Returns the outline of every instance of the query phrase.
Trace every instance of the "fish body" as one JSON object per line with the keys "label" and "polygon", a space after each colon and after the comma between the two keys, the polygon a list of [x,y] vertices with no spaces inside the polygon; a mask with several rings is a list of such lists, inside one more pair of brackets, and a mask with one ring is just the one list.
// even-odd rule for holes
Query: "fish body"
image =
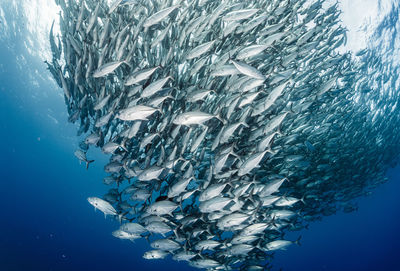
{"label": "fish body", "polygon": [[193,112],[189,112],[183,113],[177,116],[173,122],[174,124],[179,125],[188,125],[201,124],[213,118],[214,118],[214,116],[210,114],[198,111],[191,111]]}
{"label": "fish body", "polygon": [[91,205],[95,207],[95,209],[99,209],[101,211],[106,215],[110,215],[114,216],[117,215],[117,212],[113,206],[108,202],[102,199],[95,197],[90,197],[89,196],[88,201]]}
{"label": "fish body", "polygon": [[265,151],[253,154],[244,162],[243,163],[239,169],[238,174],[240,176],[242,176],[249,173],[252,170],[257,167],[258,167],[259,164],[268,150],[265,150]]}
{"label": "fish body", "polygon": [[251,17],[258,12],[258,9],[242,9],[244,10],[240,10],[232,11],[226,14],[222,19],[225,21],[235,21],[247,19]]}
{"label": "fish body", "polygon": [[147,208],[147,212],[150,214],[157,215],[164,215],[172,213],[178,206],[178,205],[170,201],[166,200],[163,201],[155,202]]}
{"label": "fish body", "polygon": [[245,63],[232,60],[233,65],[234,65],[239,72],[249,77],[261,80],[265,80],[266,78],[260,71],[253,67]]}
{"label": "fish body", "polygon": [[152,242],[150,245],[152,248],[159,249],[165,251],[174,251],[180,248],[180,244],[176,242],[169,239],[160,239]]}
{"label": "fish body", "polygon": [[136,105],[138,106],[133,106],[126,109],[123,109],[118,112],[117,117],[118,118],[122,120],[128,121],[141,120],[147,120],[147,118],[157,111],[159,110],[148,106],[140,105]]}
{"label": "fish body", "polygon": [[280,250],[286,250],[286,248],[290,246],[292,243],[291,241],[283,240],[277,240],[270,242],[266,244],[265,248],[269,251]]}
{"label": "fish body", "polygon": [[157,66],[158,67],[149,68],[141,70],[135,72],[127,78],[126,83],[125,81],[125,86],[130,86],[138,83],[149,78],[159,67]]}
{"label": "fish body", "polygon": [[168,254],[168,252],[160,250],[153,250],[146,252],[143,256],[143,258],[148,259],[164,259]]}
{"label": "fish body", "polygon": [[179,7],[179,5],[175,5],[175,6],[168,7],[155,13],[149,17],[144,21],[143,26],[147,28],[153,25],[157,24],[167,17],[169,14]]}
{"label": "fish body", "polygon": [[117,69],[124,61],[114,61],[116,62],[111,62],[103,65],[97,68],[93,73],[93,77],[96,78],[103,77],[111,73]]}

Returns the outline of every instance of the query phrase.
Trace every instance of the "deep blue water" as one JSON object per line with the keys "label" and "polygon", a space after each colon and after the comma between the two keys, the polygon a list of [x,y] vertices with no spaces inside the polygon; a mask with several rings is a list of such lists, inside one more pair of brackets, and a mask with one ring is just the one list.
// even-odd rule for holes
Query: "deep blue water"
{"label": "deep blue water", "polygon": [[[88,156],[97,160],[87,172],[72,154],[77,147],[76,127],[67,123],[66,109],[60,91],[52,82],[38,78],[38,85],[33,85],[27,72],[37,69],[39,74],[46,74],[45,65],[36,58],[27,58],[27,65],[18,69],[16,59],[20,52],[12,51],[0,43],[0,119],[1,135],[0,146],[1,152],[0,205],[2,209],[0,224],[0,270],[183,270],[194,270],[184,263],[180,263],[170,260],[149,261],[142,258],[143,253],[150,248],[144,239],[133,242],[115,239],[110,233],[118,227],[118,223],[92,208],[86,200],[88,196],[101,196],[107,189],[101,182],[104,176],[103,167],[107,158],[91,149]],[[359,199],[359,211],[348,214],[340,213],[311,224],[308,230],[302,231],[302,247],[294,246],[275,255],[274,266],[290,271],[311,271],[326,270],[330,271],[381,270],[393,271],[400,270],[400,166],[388,172],[389,181],[376,189],[371,196]]]}

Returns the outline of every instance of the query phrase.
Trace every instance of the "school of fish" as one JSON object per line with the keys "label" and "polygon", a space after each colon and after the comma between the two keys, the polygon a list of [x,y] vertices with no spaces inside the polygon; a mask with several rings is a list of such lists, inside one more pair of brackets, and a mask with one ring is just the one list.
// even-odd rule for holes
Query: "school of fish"
{"label": "school of fish", "polygon": [[210,270],[268,270],[274,251],[298,244],[300,240],[284,240],[285,233],[302,229],[310,222],[340,211],[350,212],[357,209],[352,200],[368,193],[384,181],[387,169],[395,164],[400,151],[398,99],[395,90],[399,85],[398,77],[399,71],[387,58],[371,50],[342,53],[337,50],[346,44],[346,30],[340,23],[340,11],[337,3],[329,4],[322,0],[248,0],[133,0],[129,1],[83,0],[55,0],[61,9],[59,22],[61,31],[60,35],[49,32],[53,59],[46,63],[55,80],[63,91],[70,121],[79,123],[78,136],[86,135],[74,155],[88,167],[94,161],[85,157],[90,146],[97,147],[111,157],[104,169],[110,175],[102,181],[111,188],[103,197],[91,197],[87,200],[96,208],[120,221],[121,226],[112,233],[117,238],[131,240],[146,238],[152,248],[142,256],[147,259],[161,259],[169,256],[178,261],[187,261],[190,266]]}

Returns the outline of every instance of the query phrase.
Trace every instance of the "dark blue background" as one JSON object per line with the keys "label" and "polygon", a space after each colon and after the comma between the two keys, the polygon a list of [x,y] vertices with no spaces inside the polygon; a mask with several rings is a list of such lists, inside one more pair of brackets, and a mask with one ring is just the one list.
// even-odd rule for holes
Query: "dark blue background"
{"label": "dark blue background", "polygon": [[[107,188],[102,184],[103,168],[107,158],[94,150],[90,150],[88,156],[97,160],[87,172],[84,165],[80,165],[73,153],[77,146],[76,127],[67,123],[67,116],[60,89],[56,89],[54,84],[46,79],[47,74],[43,63],[33,58],[27,58],[28,65],[17,69],[16,55],[0,43],[0,127],[0,164],[1,168],[0,189],[0,270],[187,270],[195,270],[182,263],[169,260],[149,261],[142,258],[143,253],[150,248],[144,240],[134,242],[117,240],[110,233],[118,227],[118,223],[109,218],[105,219],[102,213],[93,209],[86,200],[88,196],[101,196]],[[293,246],[286,251],[278,252],[275,257],[274,265],[292,271],[309,271],[326,270],[333,271],[378,270],[393,271],[400,270],[400,167],[389,172],[389,181],[376,189],[371,196],[359,200],[359,211],[348,214],[338,214],[312,224],[309,229],[302,232],[302,247]],[[40,74],[46,74],[43,79],[38,79],[38,85],[33,85],[28,76],[28,70],[35,70]]]}

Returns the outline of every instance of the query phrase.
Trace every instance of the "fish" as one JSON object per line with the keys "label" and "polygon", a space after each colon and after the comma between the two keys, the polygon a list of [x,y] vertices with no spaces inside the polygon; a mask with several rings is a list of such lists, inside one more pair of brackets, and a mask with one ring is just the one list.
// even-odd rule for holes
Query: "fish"
{"label": "fish", "polygon": [[141,172],[138,176],[138,180],[141,181],[149,181],[154,179],[158,179],[158,178],[161,174],[163,172],[164,168],[156,166],[153,166]]}
{"label": "fish", "polygon": [[89,145],[90,144],[96,145],[99,141],[100,139],[100,135],[97,134],[97,133],[93,133],[89,135],[85,138],[85,144]]}
{"label": "fish", "polygon": [[351,202],[384,182],[386,170],[397,163],[400,143],[398,137],[399,107],[395,90],[400,68],[390,60],[393,53],[386,45],[387,56],[369,48],[354,53],[346,49],[346,30],[340,20],[340,6],[324,0],[309,4],[305,0],[289,1],[186,1],[86,0],[84,5],[79,1],[56,1],[60,9],[58,34],[55,20],[49,31],[50,58],[44,62],[64,98],[69,121],[78,125],[76,134],[83,139],[74,155],[88,167],[92,162],[85,155],[95,147],[108,157],[103,170],[109,174],[101,180],[109,189],[102,197],[88,197],[89,204],[121,223],[111,232],[116,238],[132,241],[145,238],[152,250],[143,253],[145,259],[165,259],[168,255],[193,267],[212,270],[268,270],[271,257],[275,251],[285,249],[298,241],[286,240],[288,231],[299,231],[313,221],[340,211],[353,212],[358,208]]}
{"label": "fish", "polygon": [[133,234],[139,235],[144,233],[148,231],[141,225],[137,223],[125,223],[120,226],[120,230],[126,232]]}
{"label": "fish", "polygon": [[168,77],[160,79],[150,84],[145,88],[143,90],[141,94],[142,99],[143,98],[147,98],[154,95],[156,93],[161,90],[168,80],[172,78],[173,77],[168,76]]}
{"label": "fish", "polygon": [[218,241],[212,240],[203,240],[198,242],[197,242],[195,246],[195,249],[199,251],[206,250],[213,250],[215,249],[221,245]]}
{"label": "fish", "polygon": [[240,235],[233,237],[230,241],[232,245],[244,244],[249,243],[253,243],[253,242],[258,240],[259,238],[258,236],[254,235],[244,235],[240,234]]}
{"label": "fish", "polygon": [[169,198],[173,198],[181,194],[186,191],[186,189],[192,179],[192,177],[188,177],[190,178],[184,178],[176,183],[170,187],[167,194]]}
{"label": "fish", "polygon": [[126,148],[123,145],[115,143],[116,142],[109,141],[111,142],[106,143],[102,148],[103,153],[109,154],[110,153],[114,153],[117,149],[121,147],[122,148]]}
{"label": "fish", "polygon": [[211,49],[211,48],[215,43],[215,41],[210,41],[203,44],[201,44],[194,48],[190,51],[188,53],[186,57],[187,60],[190,60],[198,57],[202,55]]}
{"label": "fish", "polygon": [[204,190],[203,190],[199,196],[199,201],[204,201],[209,200],[221,194],[221,193],[225,188],[228,185],[224,183],[221,184],[215,184],[211,185]]}
{"label": "fish", "polygon": [[239,51],[236,56],[236,59],[241,60],[243,60],[247,58],[253,57],[259,54],[268,48],[269,46],[261,44],[257,44],[259,45],[251,45],[244,48]]}
{"label": "fish", "polygon": [[146,227],[146,228],[149,232],[156,233],[163,235],[164,235],[167,233],[172,231],[172,228],[165,223],[160,221],[156,221],[149,223]]}
{"label": "fish", "polygon": [[157,111],[158,111],[158,109],[143,105],[136,105],[138,106],[134,106],[124,109],[123,109],[118,112],[116,117],[119,119],[126,121],[143,120],[147,120],[147,118]]}
{"label": "fish", "polygon": [[163,215],[168,214],[174,211],[178,206],[178,205],[172,202],[167,200],[162,200],[164,201],[159,201],[154,203],[147,208],[146,212],[150,214],[157,215]]}
{"label": "fish", "polygon": [[114,12],[114,9],[115,11],[118,7],[119,6],[120,6],[123,1],[124,0],[115,0],[109,8],[109,9],[108,13],[110,14]]}
{"label": "fish", "polygon": [[233,65],[234,65],[239,72],[249,77],[261,80],[265,80],[266,78],[262,73],[255,68],[245,63],[237,61],[232,60]]}
{"label": "fish", "polygon": [[197,268],[213,268],[221,265],[220,264],[220,263],[214,260],[205,258],[206,259],[201,259],[190,261],[190,265]]}
{"label": "fish", "polygon": [[86,169],[88,169],[91,162],[92,163],[96,160],[88,160],[86,157],[86,153],[80,149],[79,149],[75,151],[74,154],[79,160],[80,162],[82,161],[86,163]]}
{"label": "fish", "polygon": [[222,20],[223,19],[225,21],[234,21],[247,19],[251,17],[258,12],[258,9],[242,9],[244,10],[240,10],[232,11],[223,16]]}
{"label": "fish", "polygon": [[111,97],[110,93],[109,95],[108,95],[99,101],[98,102],[96,105],[95,104],[93,109],[96,110],[100,110],[104,108],[110,99]]}
{"label": "fish", "polygon": [[199,208],[202,213],[210,213],[222,210],[224,208],[230,203],[232,202],[232,199],[228,197],[214,197],[214,198],[207,200],[204,201],[199,204]]}
{"label": "fish", "polygon": [[148,259],[164,259],[168,254],[169,253],[161,250],[153,250],[146,252],[143,256],[143,258]]}
{"label": "fish", "polygon": [[181,252],[176,253],[173,255],[173,259],[176,261],[189,261],[195,257],[196,255],[197,254],[186,251],[183,251]]}
{"label": "fish", "polygon": [[126,79],[125,86],[130,86],[138,83],[149,78],[159,67],[158,65],[157,67],[149,68],[141,70],[139,70],[133,73]]}
{"label": "fish", "polygon": [[189,112],[186,112],[179,115],[174,119],[173,123],[177,125],[187,125],[202,124],[207,121],[215,117],[217,116],[215,116],[204,112],[198,111],[193,111]]}
{"label": "fish", "polygon": [[94,71],[92,76],[95,78],[98,78],[103,77],[115,71],[124,61],[116,61],[108,63],[107,63],[99,67]]}
{"label": "fish", "polygon": [[250,172],[255,168],[258,167],[259,163],[260,163],[264,156],[268,151],[269,150],[266,150],[262,152],[255,153],[245,160],[239,169],[238,174],[238,176],[242,176],[249,173]]}
{"label": "fish", "polygon": [[243,213],[235,212],[225,216],[218,220],[217,227],[221,229],[225,229],[240,225],[249,219],[249,215]]}
{"label": "fish", "polygon": [[275,240],[266,244],[265,247],[268,251],[281,250],[286,250],[287,247],[294,243],[299,245],[301,243],[299,242],[301,237],[300,235],[299,239],[294,242],[286,240]]}
{"label": "fish", "polygon": [[143,27],[147,28],[153,25],[157,24],[165,18],[172,12],[180,6],[178,5],[173,5],[175,6],[168,7],[155,13],[146,19],[143,24]]}
{"label": "fish", "polygon": [[89,203],[95,207],[95,209],[98,209],[103,212],[105,216],[108,215],[115,216],[118,214],[114,207],[108,202],[104,200],[97,197],[90,197],[87,199]]}
{"label": "fish", "polygon": [[142,237],[139,235],[138,235],[128,232],[126,232],[122,230],[115,230],[117,231],[113,231],[112,234],[113,236],[120,239],[133,241],[140,238]]}
{"label": "fish", "polygon": [[168,239],[160,239],[152,242],[150,245],[152,248],[159,249],[165,251],[174,251],[179,249],[180,248],[180,244],[172,240]]}
{"label": "fish", "polygon": [[229,248],[227,251],[228,254],[233,256],[246,255],[251,251],[254,249],[255,249],[254,246],[247,244],[236,244]]}

